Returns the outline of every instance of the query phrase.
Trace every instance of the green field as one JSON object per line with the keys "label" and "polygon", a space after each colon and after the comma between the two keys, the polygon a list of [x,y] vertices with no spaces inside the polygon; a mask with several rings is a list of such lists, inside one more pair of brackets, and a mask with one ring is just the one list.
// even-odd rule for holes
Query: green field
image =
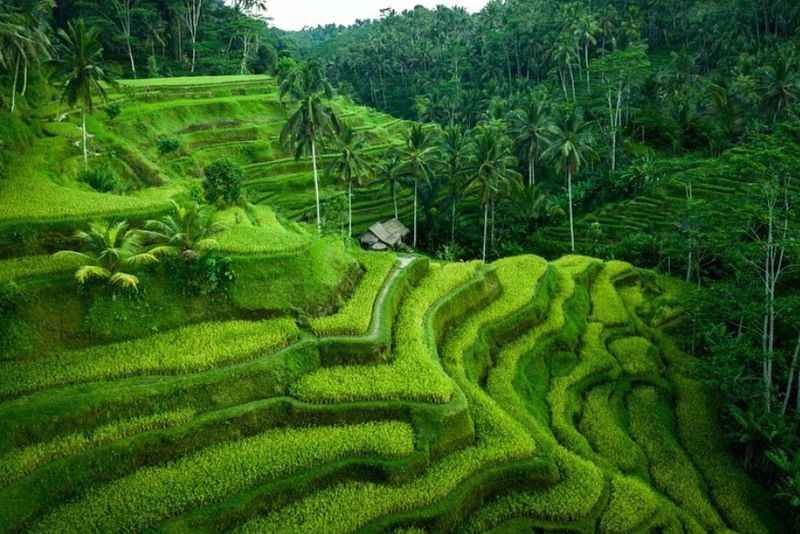
{"label": "green field", "polygon": [[[682,329],[676,282],[625,263],[572,255],[552,261],[530,255],[485,262],[441,262],[410,254],[366,253],[338,235],[318,236],[307,222],[314,205],[310,160],[295,161],[277,142],[286,117],[271,78],[229,76],[128,81],[112,97],[122,110],[112,121],[99,109],[90,119],[92,161],[104,161],[130,188],[122,194],[98,193],[76,179],[82,163],[74,115],[59,123],[54,115],[0,184],[0,283],[12,283],[25,294],[5,332],[0,359],[0,532],[564,532],[763,533],[791,531],[771,511],[768,496],[743,473],[725,447],[711,392],[689,375],[694,358],[676,347]],[[75,265],[49,255],[71,241],[67,236],[96,218],[139,221],[170,212],[170,200],[188,200],[201,181],[203,167],[224,155],[244,167],[247,202],[214,214],[226,228],[218,237],[220,251],[231,258],[236,277],[224,297],[189,296],[180,292],[164,270],[142,271],[141,292],[133,297],[77,288],[71,274]],[[381,152],[398,143],[407,123],[338,98],[334,106]],[[375,185],[355,191],[355,230],[394,214],[389,192]],[[345,194],[343,185],[324,177],[323,201]],[[157,139],[177,139],[177,152],[160,154]],[[408,221],[411,199],[403,195],[400,214]]]}

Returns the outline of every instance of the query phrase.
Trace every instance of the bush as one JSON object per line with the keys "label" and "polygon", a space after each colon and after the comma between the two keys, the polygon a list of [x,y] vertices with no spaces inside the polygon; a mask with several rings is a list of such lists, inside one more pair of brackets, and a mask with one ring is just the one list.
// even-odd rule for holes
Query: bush
{"label": "bush", "polygon": [[107,167],[103,166],[92,169],[84,170],[79,173],[78,180],[89,185],[93,189],[98,192],[107,193],[115,192],[122,189],[122,183],[118,177]]}
{"label": "bush", "polygon": [[239,167],[227,159],[223,159],[215,162],[205,168],[204,171],[205,179],[203,184],[206,201],[211,204],[217,203],[224,204],[232,204],[238,202],[241,197],[241,187],[243,179],[243,173]]}
{"label": "bush", "polygon": [[145,338],[69,352],[52,357],[23,362],[0,363],[0,376],[5,377],[0,387],[0,399],[45,388],[102,380],[116,379],[152,373],[169,374],[180,374],[204,370],[222,365],[235,363],[273,352],[289,344],[300,334],[292,319],[282,318],[256,322],[236,321],[202,323]]}
{"label": "bush", "polygon": [[189,296],[209,295],[226,291],[236,278],[231,258],[211,252],[199,257],[192,261],[185,261],[181,258],[171,258],[164,262],[172,280],[183,294]]}
{"label": "bush", "polygon": [[277,429],[237,441],[222,443],[168,465],[141,469],[129,476],[92,490],[80,499],[57,509],[36,526],[36,532],[65,531],[85,532],[140,531],[157,526],[164,520],[196,507],[214,503],[263,483],[351,456],[377,456],[381,458],[398,458],[412,454],[414,447],[414,432],[408,424],[397,422],[373,422],[355,425],[298,429]]}
{"label": "bush", "polygon": [[173,138],[159,138],[157,141],[157,145],[159,154],[164,155],[176,152],[180,147],[180,140]]}
{"label": "bush", "polygon": [[111,103],[106,106],[105,112],[110,122],[112,121],[121,114],[121,106],[117,103]]}

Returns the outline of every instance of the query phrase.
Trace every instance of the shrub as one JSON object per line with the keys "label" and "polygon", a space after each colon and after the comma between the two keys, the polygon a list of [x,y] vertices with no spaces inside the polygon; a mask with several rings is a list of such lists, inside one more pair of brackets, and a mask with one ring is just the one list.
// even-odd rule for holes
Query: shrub
{"label": "shrub", "polygon": [[107,193],[115,192],[121,190],[122,186],[122,182],[113,172],[110,168],[104,166],[81,171],[78,176],[78,180],[89,185],[93,189],[98,192]]}
{"label": "shrub", "polygon": [[45,463],[79,453],[89,448],[100,446],[140,433],[182,424],[192,418],[195,412],[190,408],[177,411],[139,417],[102,426],[88,433],[84,432],[65,435],[50,441],[36,444],[11,452],[0,458],[0,488],[26,475]]}
{"label": "shrub", "polygon": [[172,258],[164,263],[170,274],[170,278],[185,295],[189,296],[208,295],[226,291],[235,280],[236,276],[231,258],[211,252],[203,255],[192,261],[185,261],[176,258]]}
{"label": "shrub", "polygon": [[176,152],[180,147],[180,141],[175,138],[162,138],[157,139],[157,145],[159,154],[164,155]]}
{"label": "shrub", "polygon": [[205,178],[203,184],[205,196],[208,203],[234,204],[241,199],[241,187],[243,179],[243,173],[239,167],[227,159],[223,159],[215,162],[205,168],[204,173]]}
{"label": "shrub", "polygon": [[109,121],[114,121],[114,119],[118,117],[121,113],[121,106],[117,103],[111,103],[106,106],[105,111]]}
{"label": "shrub", "polygon": [[0,364],[0,374],[4,379],[0,386],[0,398],[12,396],[45,388],[101,380],[115,379],[152,373],[179,374],[205,370],[216,366],[238,362],[270,353],[287,345],[299,335],[299,330],[291,319],[281,318],[256,322],[236,321],[202,323],[141,339],[69,352],[56,356],[27,362],[12,362]]}
{"label": "shrub", "polygon": [[[57,509],[35,526],[34,532],[65,531],[141,531],[156,526],[166,519],[198,506],[208,505],[262,483],[351,456],[377,456],[381,458],[397,458],[412,454],[414,446],[414,434],[409,424],[397,422],[371,422],[357,425],[295,429],[277,429],[237,441],[219,444],[165,466],[143,468],[131,475],[90,491],[80,499]],[[339,512],[349,513],[345,508]]]}

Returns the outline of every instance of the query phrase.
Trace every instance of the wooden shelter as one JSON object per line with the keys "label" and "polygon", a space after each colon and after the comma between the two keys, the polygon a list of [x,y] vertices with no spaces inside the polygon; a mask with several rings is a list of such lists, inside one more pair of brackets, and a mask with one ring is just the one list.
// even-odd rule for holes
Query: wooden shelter
{"label": "wooden shelter", "polygon": [[394,249],[403,243],[403,239],[409,235],[410,231],[403,223],[396,219],[392,219],[382,223],[379,222],[372,225],[367,232],[361,235],[360,240],[363,247],[369,250],[374,250],[378,251],[383,250]]}

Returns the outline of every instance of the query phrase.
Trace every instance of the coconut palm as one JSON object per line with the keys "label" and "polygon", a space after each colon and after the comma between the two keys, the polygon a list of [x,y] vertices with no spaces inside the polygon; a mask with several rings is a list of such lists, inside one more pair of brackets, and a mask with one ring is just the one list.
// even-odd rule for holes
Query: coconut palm
{"label": "coconut palm", "polygon": [[397,152],[393,152],[388,158],[378,165],[376,171],[378,179],[389,190],[392,197],[394,210],[395,219],[399,219],[399,214],[397,198],[397,189],[402,183],[402,161],[400,156]]}
{"label": "coconut palm", "polygon": [[82,18],[76,22],[70,21],[67,25],[66,30],[59,30],[58,35],[60,44],[62,48],[62,58],[58,63],[61,76],[63,78],[62,101],[66,101],[71,106],[80,105],[82,118],[82,134],[84,167],[88,168],[87,136],[86,125],[86,114],[93,112],[93,92],[105,99],[106,93],[103,83],[113,83],[112,79],[102,65],[102,49],[97,33],[94,28],[88,28]]}
{"label": "coconut palm", "polygon": [[554,158],[557,162],[558,169],[567,177],[571,246],[571,251],[575,251],[574,217],[573,213],[572,184],[573,178],[587,160],[594,152],[591,146],[593,139],[590,122],[584,122],[573,109],[571,113],[563,115],[557,124],[553,125],[551,144],[545,152],[545,156]]}
{"label": "coconut palm", "polygon": [[372,173],[372,165],[366,152],[366,143],[363,137],[355,132],[349,125],[343,125],[340,133],[334,141],[334,156],[328,167],[328,174],[338,176],[348,187],[348,235],[352,237],[352,191],[354,182],[359,186],[363,185],[363,180]]}
{"label": "coconut palm", "polygon": [[150,252],[156,255],[180,256],[187,261],[193,261],[206,252],[218,248],[219,243],[212,237],[224,230],[226,226],[213,221],[213,209],[207,206],[201,207],[197,202],[182,206],[171,200],[174,212],[157,220],[150,220],[145,223],[145,229],[139,233],[147,242],[156,245]]}
{"label": "coconut palm", "polygon": [[158,262],[158,250],[145,250],[142,235],[137,231],[131,230],[126,222],[119,222],[115,224],[104,222],[96,222],[91,224],[88,231],[78,231],[75,236],[82,244],[82,251],[66,250],[58,252],[53,256],[57,258],[73,258],[84,264],[75,272],[75,278],[82,284],[93,278],[106,280],[116,287],[138,289],[139,279],[128,271],[140,266]]}
{"label": "coconut palm", "polygon": [[20,68],[22,72],[22,86],[20,93],[24,96],[27,89],[28,71],[33,63],[39,63],[50,59],[50,42],[43,23],[45,16],[45,10],[52,8],[52,2],[48,0],[31,0],[22,3],[17,7],[9,7],[8,11],[0,13],[0,67],[14,72],[11,90],[11,102],[10,111],[14,112],[16,105],[16,94],[19,87]]}
{"label": "coconut palm", "polygon": [[440,146],[440,165],[446,178],[448,191],[448,199],[451,209],[451,242],[455,241],[456,208],[459,201],[463,198],[471,180],[467,168],[469,154],[472,146],[471,141],[460,126],[453,126],[445,129]]}
{"label": "coconut palm", "polygon": [[495,201],[498,193],[508,186],[508,182],[519,175],[513,169],[516,164],[516,160],[511,153],[509,138],[494,128],[485,125],[478,127],[475,142],[473,165],[471,170],[479,193],[481,205],[484,209],[484,221],[482,255],[482,260],[486,261],[489,215],[489,210],[494,208]]}
{"label": "coconut palm", "polygon": [[798,81],[793,58],[784,56],[779,54],[775,62],[763,69],[761,80],[761,88],[765,102],[773,116],[773,122],[777,122],[779,116],[800,94],[800,85]]}
{"label": "coconut palm", "polygon": [[512,112],[509,117],[510,126],[514,140],[515,149],[521,160],[528,160],[528,182],[531,186],[535,185],[535,166],[548,143],[549,135],[552,129],[552,123],[549,115],[547,102],[541,99],[537,100],[531,95],[528,99],[523,109]]}
{"label": "coconut palm", "polygon": [[432,135],[421,125],[417,124],[412,127],[408,134],[404,148],[400,150],[403,163],[403,174],[408,177],[414,190],[413,240],[412,248],[416,248],[417,242],[417,215],[419,186],[421,181],[427,182],[432,174],[431,161],[435,148],[432,143]]}
{"label": "coconut palm", "polygon": [[324,75],[322,68],[318,63],[308,62],[299,70],[297,81],[292,83],[287,91],[299,101],[298,108],[289,118],[280,135],[281,144],[294,150],[296,160],[310,152],[312,162],[315,190],[317,229],[321,233],[321,216],[317,150],[318,143],[333,134],[337,134],[340,129],[339,120],[334,110],[328,105],[324,103],[323,99],[332,97],[332,90]]}

